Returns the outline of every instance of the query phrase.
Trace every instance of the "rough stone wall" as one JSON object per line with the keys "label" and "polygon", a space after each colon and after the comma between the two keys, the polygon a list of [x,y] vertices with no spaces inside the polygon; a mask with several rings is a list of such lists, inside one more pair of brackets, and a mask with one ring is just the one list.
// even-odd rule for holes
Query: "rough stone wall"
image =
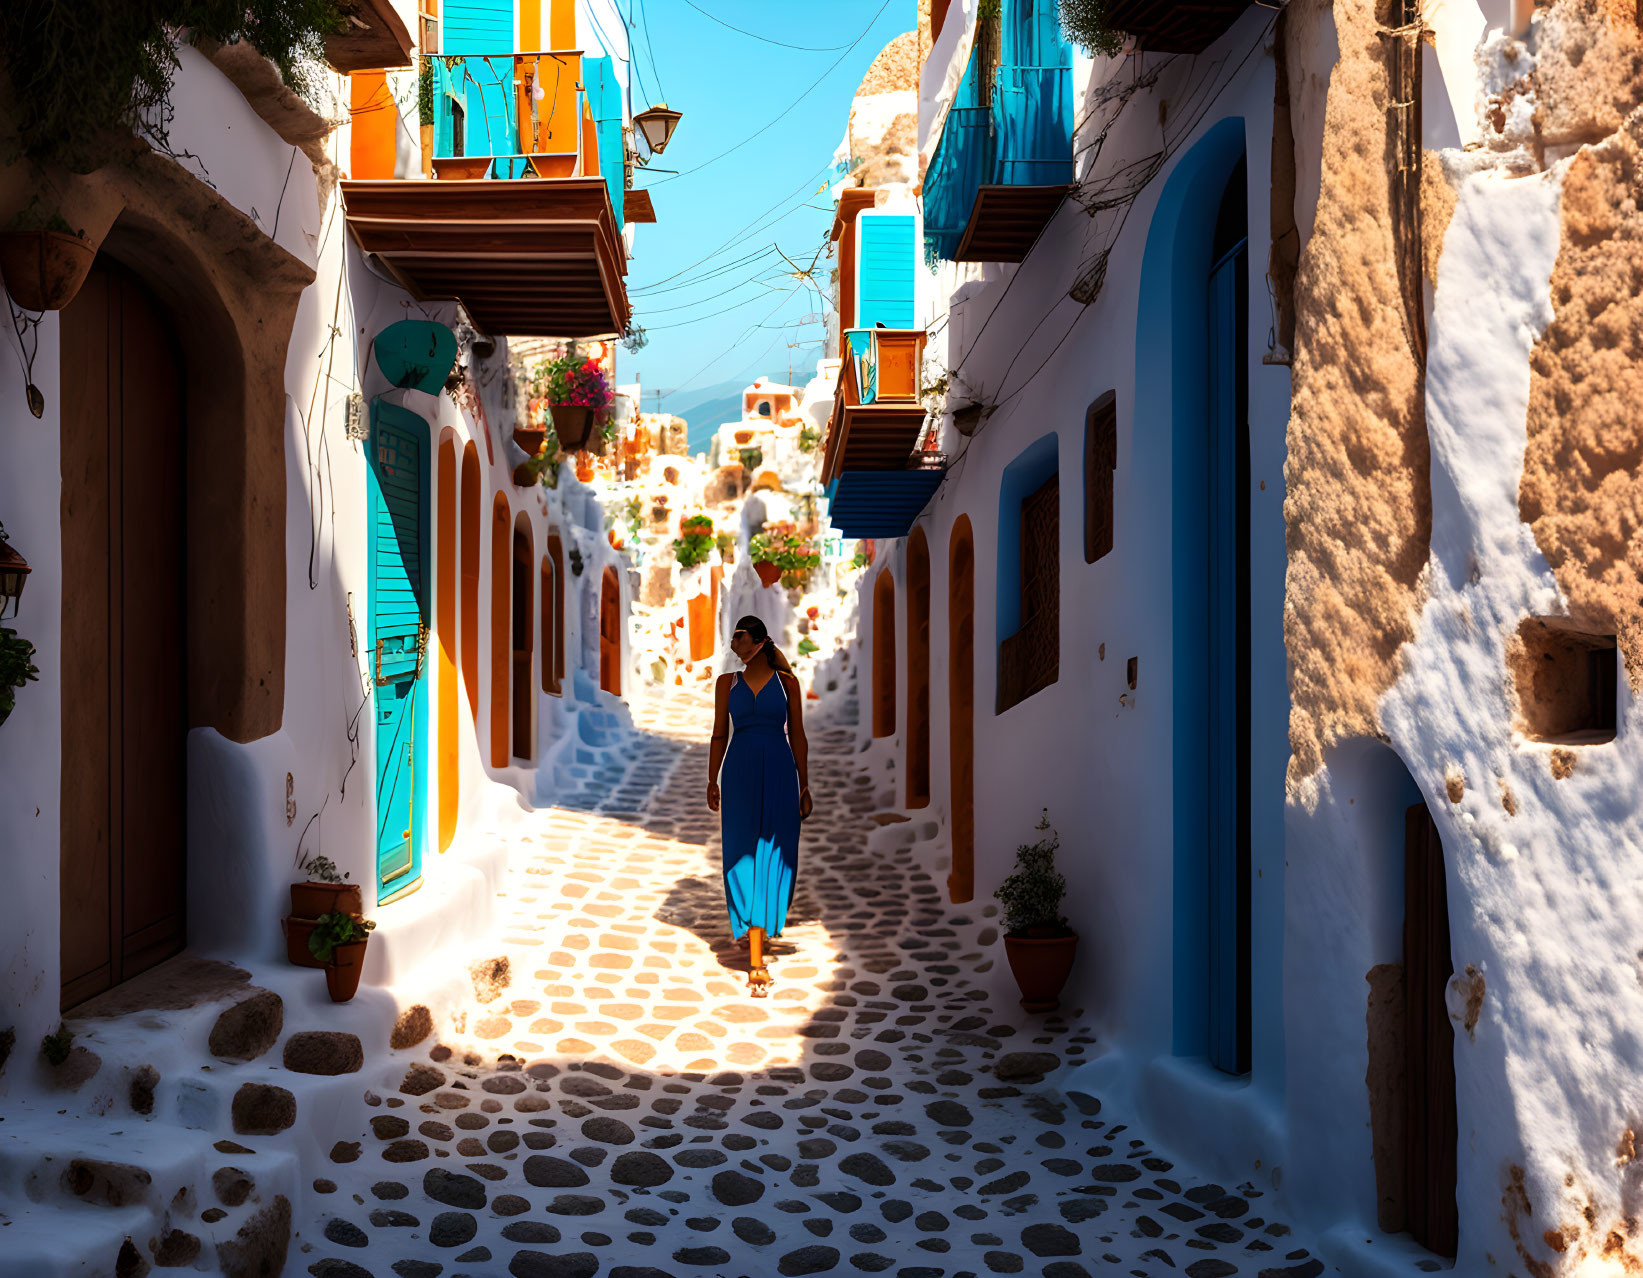
{"label": "rough stone wall", "polygon": [[1286,19],[1291,65],[1305,65],[1317,44],[1316,25],[1333,19],[1339,54],[1329,79],[1321,162],[1322,179],[1312,233],[1302,251],[1295,286],[1296,327],[1285,500],[1288,558],[1284,627],[1290,665],[1291,784],[1317,771],[1330,744],[1379,732],[1375,702],[1398,675],[1398,648],[1412,636],[1432,524],[1421,368],[1409,346],[1391,226],[1386,59],[1372,0],[1293,0]]}
{"label": "rough stone wall", "polygon": [[[1519,496],[1520,512],[1553,569],[1574,623],[1584,630],[1617,635],[1631,688],[1643,687],[1643,451],[1643,223],[1643,111],[1632,110],[1625,129],[1579,152],[1571,161],[1563,185],[1561,246],[1552,280],[1553,320],[1533,351],[1527,450]],[[1612,118],[1611,77],[1593,78],[1599,113],[1558,110],[1559,117]],[[1633,62],[1640,42],[1628,19]],[[1635,100],[1643,98],[1643,83],[1632,83]]]}
{"label": "rough stone wall", "polygon": [[859,185],[870,187],[915,181],[917,170],[918,136],[917,93],[920,63],[918,31],[909,31],[894,38],[877,57],[862,80],[852,104],[848,136],[851,157],[858,165],[854,176]]}

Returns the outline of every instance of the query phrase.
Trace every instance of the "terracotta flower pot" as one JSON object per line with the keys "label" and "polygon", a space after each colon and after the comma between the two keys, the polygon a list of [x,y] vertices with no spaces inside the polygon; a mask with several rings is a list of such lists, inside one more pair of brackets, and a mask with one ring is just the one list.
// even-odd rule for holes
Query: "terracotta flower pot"
{"label": "terracotta flower pot", "polygon": [[755,563],[755,569],[762,586],[768,588],[777,582],[782,575],[781,570],[776,563],[769,561],[760,561]]}
{"label": "terracotta flower pot", "polygon": [[96,254],[96,247],[75,235],[53,231],[0,232],[0,274],[11,297],[22,308],[34,311],[60,310],[73,299],[86,279]]}
{"label": "terracotta flower pot", "polygon": [[753,439],[753,431],[737,431],[735,434],[735,440],[738,445],[748,445]]}
{"label": "terracotta flower pot", "polygon": [[1075,957],[1078,941],[1076,933],[1061,936],[1037,937],[1006,935],[1004,939],[1008,961],[1023,996],[1019,1003],[1026,1011],[1034,1013],[1053,1011],[1060,1006],[1059,995],[1069,976]]}
{"label": "terracotta flower pot", "polygon": [[549,409],[562,449],[566,451],[578,451],[586,448],[593,430],[594,410],[587,406],[563,404],[550,404]]}
{"label": "terracotta flower pot", "polygon": [[314,968],[320,968],[325,965],[315,958],[309,948],[309,939],[315,925],[315,920],[291,917],[282,920],[282,929],[286,936],[289,960],[293,965]]}
{"label": "terracotta flower pot", "polygon": [[520,427],[515,427],[512,432],[513,441],[530,457],[536,456],[540,451],[546,439],[546,428]]}
{"label": "terracotta flower pot", "polygon": [[334,947],[332,963],[325,965],[327,988],[333,1002],[348,1002],[355,996],[360,983],[368,940],[359,940]]}
{"label": "terracotta flower pot", "polygon": [[291,915],[298,919],[313,920],[326,913],[337,912],[356,914],[362,913],[362,898],[360,885],[309,881],[291,884]]}

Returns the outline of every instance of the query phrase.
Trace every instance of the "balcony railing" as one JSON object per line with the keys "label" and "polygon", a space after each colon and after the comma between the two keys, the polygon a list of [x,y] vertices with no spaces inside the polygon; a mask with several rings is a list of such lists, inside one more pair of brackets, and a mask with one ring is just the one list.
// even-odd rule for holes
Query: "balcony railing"
{"label": "balcony railing", "polygon": [[598,169],[597,158],[589,165],[587,156],[594,139],[584,137],[583,57],[580,51],[567,52],[434,56],[435,173],[438,178],[578,178]]}
{"label": "balcony railing", "polygon": [[931,258],[956,259],[976,211],[978,196],[984,186],[1059,188],[1073,181],[1071,66],[1000,64],[993,85],[981,83],[984,69],[973,51],[954,100],[945,122],[924,183],[926,252]]}

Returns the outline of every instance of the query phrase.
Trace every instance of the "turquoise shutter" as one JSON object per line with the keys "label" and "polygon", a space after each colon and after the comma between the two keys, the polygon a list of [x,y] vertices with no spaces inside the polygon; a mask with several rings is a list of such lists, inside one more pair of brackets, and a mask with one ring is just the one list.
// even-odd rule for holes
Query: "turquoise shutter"
{"label": "turquoise shutter", "polygon": [[612,60],[608,57],[584,59],[584,78],[589,106],[595,122],[600,169],[610,194],[618,230],[624,226],[623,208],[626,184],[625,175],[624,115],[621,88],[617,81]]}
{"label": "turquoise shutter", "polygon": [[873,328],[882,323],[886,328],[909,329],[914,327],[915,299],[915,270],[914,217],[910,215],[882,215],[863,213],[858,218],[858,250],[859,274],[857,327]]}
{"label": "turquoise shutter", "polygon": [[514,0],[448,0],[444,7],[441,54],[510,54],[514,52]]}

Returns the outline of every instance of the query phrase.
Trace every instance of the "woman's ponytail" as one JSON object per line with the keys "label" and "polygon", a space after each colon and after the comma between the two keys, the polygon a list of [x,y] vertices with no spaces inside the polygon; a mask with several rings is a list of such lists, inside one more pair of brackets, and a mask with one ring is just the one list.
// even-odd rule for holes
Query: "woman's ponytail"
{"label": "woman's ponytail", "polygon": [[794,674],[793,669],[789,661],[777,646],[773,639],[767,639],[765,646],[766,659],[773,670],[779,673]]}

